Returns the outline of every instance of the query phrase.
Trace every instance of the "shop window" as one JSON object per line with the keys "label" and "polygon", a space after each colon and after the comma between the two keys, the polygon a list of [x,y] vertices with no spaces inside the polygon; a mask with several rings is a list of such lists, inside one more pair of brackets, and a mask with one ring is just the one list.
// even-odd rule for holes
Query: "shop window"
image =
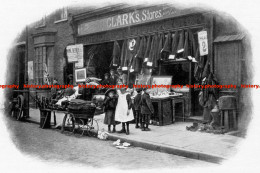
{"label": "shop window", "polygon": [[47,58],[46,54],[47,50],[47,47],[39,47],[35,48],[35,53],[34,66],[35,72],[34,70],[35,78],[35,84],[40,85],[42,85],[48,83],[47,78],[46,80],[47,72]]}
{"label": "shop window", "polygon": [[66,21],[68,18],[68,9],[69,8],[65,7],[61,9],[56,12],[55,22],[53,23],[58,23],[64,21]]}

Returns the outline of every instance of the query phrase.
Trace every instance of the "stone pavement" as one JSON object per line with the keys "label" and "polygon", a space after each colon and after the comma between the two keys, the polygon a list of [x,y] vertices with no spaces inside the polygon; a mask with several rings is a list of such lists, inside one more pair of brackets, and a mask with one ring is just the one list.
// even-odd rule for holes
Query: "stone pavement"
{"label": "stone pavement", "polygon": [[[134,146],[168,153],[186,157],[216,163],[223,161],[235,155],[237,151],[237,144],[244,139],[235,136],[218,134],[212,134],[200,132],[192,132],[186,130],[186,126],[192,125],[192,122],[177,122],[171,125],[163,126],[158,126],[150,125],[149,127],[152,131],[142,131],[139,129],[135,129],[135,124],[130,124],[130,135],[121,134],[117,133],[113,133],[109,134],[109,139],[114,140],[121,139],[121,141],[125,141],[130,143]],[[40,121],[40,115],[39,110],[35,109],[30,109],[30,117],[28,121],[39,123]],[[104,114],[94,116],[94,118],[98,121],[100,131],[103,127],[107,131],[107,126],[103,124]],[[56,112],[57,123],[61,124],[65,113]],[[121,128],[121,124],[116,127],[118,132]]]}

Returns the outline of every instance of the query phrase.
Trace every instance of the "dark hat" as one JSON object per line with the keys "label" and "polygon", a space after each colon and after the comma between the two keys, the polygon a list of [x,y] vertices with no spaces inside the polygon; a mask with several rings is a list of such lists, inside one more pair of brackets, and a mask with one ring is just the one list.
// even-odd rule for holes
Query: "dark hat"
{"label": "dark hat", "polygon": [[116,95],[116,90],[111,88],[112,89],[108,89],[105,93],[105,97],[106,95],[107,97],[110,92],[114,92]]}
{"label": "dark hat", "polygon": [[110,69],[110,73],[112,71],[115,71],[115,69]]}

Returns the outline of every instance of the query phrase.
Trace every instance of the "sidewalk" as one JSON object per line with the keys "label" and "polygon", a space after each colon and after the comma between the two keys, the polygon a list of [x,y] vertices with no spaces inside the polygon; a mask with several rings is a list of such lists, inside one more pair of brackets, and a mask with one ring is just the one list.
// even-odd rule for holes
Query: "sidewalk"
{"label": "sidewalk", "polygon": [[[121,139],[121,141],[125,141],[136,147],[140,147],[151,150],[154,150],[167,153],[186,157],[216,163],[218,163],[231,157],[235,155],[237,151],[236,147],[240,141],[244,139],[234,136],[228,135],[212,134],[200,132],[192,132],[186,130],[186,126],[192,125],[192,122],[177,122],[173,124],[165,126],[156,126],[152,125],[148,127],[152,130],[150,131],[142,131],[139,129],[135,129],[135,124],[130,124],[130,135],[121,134],[117,133],[112,133],[109,135],[109,139],[115,141],[118,139]],[[40,123],[40,114],[39,110],[35,109],[30,109],[30,118],[28,121],[36,123]],[[104,114],[95,116],[95,118],[98,122],[100,131],[103,127],[107,131],[107,126],[103,124]],[[65,114],[56,112],[56,116],[57,124],[61,124],[61,123]],[[116,127],[118,132],[121,128],[121,124]]]}

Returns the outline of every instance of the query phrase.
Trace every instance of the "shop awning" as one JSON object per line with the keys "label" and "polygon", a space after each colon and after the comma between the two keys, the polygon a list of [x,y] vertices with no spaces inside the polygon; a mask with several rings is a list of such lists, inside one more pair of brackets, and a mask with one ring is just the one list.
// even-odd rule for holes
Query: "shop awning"
{"label": "shop awning", "polygon": [[233,41],[237,41],[242,40],[245,36],[245,34],[238,34],[236,35],[232,35],[218,36],[214,41],[214,43],[223,42]]}

